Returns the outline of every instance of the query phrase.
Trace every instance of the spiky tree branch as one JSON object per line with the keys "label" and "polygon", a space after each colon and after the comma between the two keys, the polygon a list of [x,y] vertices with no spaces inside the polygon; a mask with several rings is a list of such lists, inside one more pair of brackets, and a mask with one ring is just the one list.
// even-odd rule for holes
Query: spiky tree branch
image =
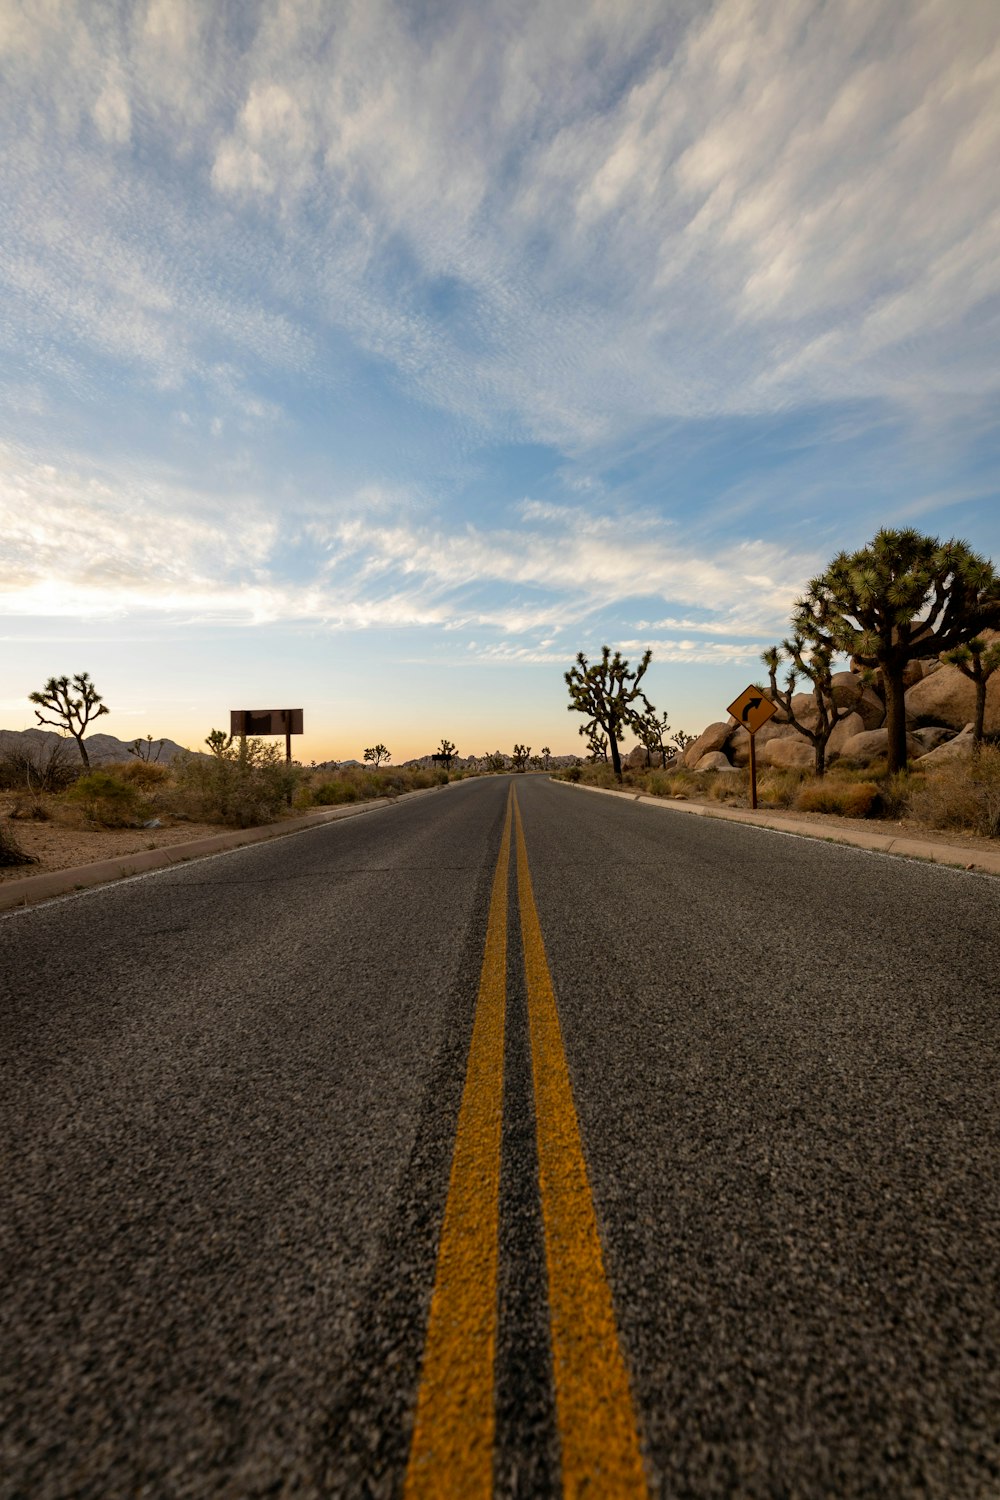
{"label": "spiky tree branch", "polygon": [[[789,723],[813,744],[815,755],[815,773],[818,778],[825,774],[827,744],[834,728],[844,715],[834,700],[832,686],[832,664],[833,650],[830,641],[817,638],[807,641],[803,635],[797,632],[778,647],[771,647],[764,651],[761,659],[768,668],[771,697],[784,711]],[[797,718],[792,707],[793,692],[801,676],[812,684],[812,694],[817,713],[817,723],[811,730]],[[784,688],[778,687],[777,672],[785,659],[789,664]]]}
{"label": "spiky tree branch", "polygon": [[[34,711],[39,724],[46,724],[69,733],[77,743],[84,766],[90,768],[89,756],[84,741],[85,730],[90,721],[110,712],[86,672],[72,676],[50,677],[42,690],[29,694],[29,701],[41,706]],[[46,717],[40,710],[45,709],[52,717]]]}
{"label": "spiky tree branch", "polygon": [[973,742],[977,748],[982,744],[984,732],[987,688],[988,679],[1000,666],[1000,641],[989,646],[981,636],[975,638],[941,655],[941,660],[958,668],[960,672],[975,684],[976,696]]}

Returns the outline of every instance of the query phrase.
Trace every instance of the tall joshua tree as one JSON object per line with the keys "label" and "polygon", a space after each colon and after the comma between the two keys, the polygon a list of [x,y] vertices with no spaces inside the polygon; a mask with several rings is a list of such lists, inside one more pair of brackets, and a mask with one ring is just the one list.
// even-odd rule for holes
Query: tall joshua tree
{"label": "tall joshua tree", "polygon": [[384,744],[380,743],[372,747],[365,748],[363,752],[363,758],[364,762],[373,764],[375,769],[378,769],[384,759],[387,763],[391,758],[391,753]]}
{"label": "tall joshua tree", "polygon": [[627,728],[642,711],[633,706],[639,701],[645,713],[651,712],[651,705],[638,685],[650,664],[653,651],[646,649],[636,671],[630,670],[628,661],[617,651],[612,655],[609,647],[604,645],[600,661],[590,664],[582,651],[578,653],[575,666],[564,675],[570,694],[569,710],[586,714],[589,722],[579,730],[590,740],[599,729],[607,735],[614,771],[618,781],[622,779],[621,761],[618,747]]}
{"label": "tall joshua tree", "polygon": [[[72,676],[50,677],[42,690],[29,694],[29,701],[41,706],[34,711],[39,724],[48,724],[70,734],[77,743],[84,766],[90,768],[89,756],[84,741],[84,734],[88,724],[94,719],[109,712],[87,672]],[[40,710],[44,708],[51,717],[47,717]]]}
{"label": "tall joshua tree", "polygon": [[[815,755],[815,772],[817,777],[823,777],[826,767],[826,747],[833,729],[843,716],[833,697],[832,682],[832,649],[828,642],[818,641],[808,642],[797,632],[780,647],[772,647],[762,653],[762,660],[769,670],[771,698],[780,706],[795,729],[813,744]],[[800,676],[811,682],[817,718],[812,729],[797,719],[792,707],[792,698]],[[778,687],[777,674],[782,662],[787,659],[789,665],[784,689]]]}
{"label": "tall joshua tree", "polygon": [[797,634],[827,642],[834,651],[852,655],[862,667],[881,670],[886,694],[889,772],[907,769],[904,671],[911,659],[948,652],[968,643],[988,627],[1000,625],[1000,580],[991,563],[957,539],[944,542],[911,529],[882,530],[862,550],[837,555],[822,575],[811,581],[804,597],[796,603],[792,624]]}
{"label": "tall joshua tree", "polygon": [[976,637],[966,643],[942,655],[943,661],[956,667],[976,685],[976,700],[973,743],[978,747],[982,743],[984,731],[987,684],[989,678],[1000,666],[1000,641],[988,646],[982,637]]}

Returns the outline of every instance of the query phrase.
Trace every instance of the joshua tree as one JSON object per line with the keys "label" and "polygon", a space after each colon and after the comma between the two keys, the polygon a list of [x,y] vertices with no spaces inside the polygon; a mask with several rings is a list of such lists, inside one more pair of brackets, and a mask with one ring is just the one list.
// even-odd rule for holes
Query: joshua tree
{"label": "joshua tree", "polygon": [[696,737],[680,729],[673,734],[672,743],[676,748],[678,754],[683,755],[689,745],[693,743]]}
{"label": "joshua tree", "polygon": [[666,737],[670,730],[667,712],[660,717],[655,709],[651,708],[645,715],[638,715],[634,718],[632,726],[640,743],[646,750],[646,766],[650,768],[652,752],[657,750],[661,755],[661,762],[665,767],[668,755]]}
{"label": "joshua tree", "polygon": [[976,701],[973,743],[977,748],[983,741],[987,686],[988,679],[1000,665],[1000,641],[988,646],[982,637],[975,637],[966,643],[942,654],[943,661],[956,667],[976,685]]}
{"label": "joshua tree", "polygon": [[[43,690],[29,694],[29,701],[41,706],[34,711],[39,724],[48,724],[71,735],[77,743],[84,766],[90,768],[89,756],[84,741],[84,733],[89,721],[110,712],[85,671],[73,676],[51,677],[46,683]],[[44,709],[56,717],[46,717],[40,710]]]}
{"label": "joshua tree", "polygon": [[[833,729],[843,716],[833,697],[832,682],[832,651],[829,645],[822,642],[809,643],[798,633],[779,646],[771,647],[762,653],[762,660],[769,670],[771,698],[782,708],[793,727],[813,744],[815,756],[815,773],[818,778],[824,777],[826,766],[826,747]],[[817,716],[815,727],[809,728],[796,717],[792,708],[792,698],[800,676],[811,681]],[[789,661],[785,687],[778,688],[777,671],[786,657]]]}
{"label": "joshua tree", "polygon": [[227,734],[222,730],[213,728],[204,740],[210,751],[217,759],[223,759],[233,743],[233,734]]}
{"label": "joshua tree", "polygon": [[439,750],[436,754],[445,762],[446,768],[450,770],[452,760],[457,754],[456,746],[445,738],[441,739]]}
{"label": "joshua tree", "polygon": [[372,763],[377,770],[382,761],[388,762],[391,758],[391,753],[384,744],[379,743],[373,747],[366,748],[363,753],[363,758],[365,762]]}
{"label": "joshua tree", "polygon": [[147,763],[154,763],[159,761],[163,748],[163,740],[154,742],[151,735],[147,735],[145,739],[137,738],[127,748],[129,754]]}
{"label": "joshua tree", "polygon": [[796,603],[792,624],[796,633],[854,657],[861,667],[881,670],[886,694],[889,772],[907,769],[904,672],[910,660],[967,646],[985,628],[1000,625],[1000,579],[991,564],[955,538],[947,542],[907,530],[880,530],[868,546],[852,554],[840,552],[821,576],[811,581],[804,597]]}
{"label": "joshua tree", "polygon": [[514,768],[517,771],[522,773],[525,771],[531,752],[529,747],[522,744],[515,744],[513,748],[512,757]]}
{"label": "joshua tree", "polygon": [[638,685],[652,660],[652,651],[647,648],[636,671],[630,671],[628,663],[617,650],[612,658],[609,646],[604,645],[600,662],[590,664],[582,650],[576,657],[576,666],[564,675],[570,694],[569,710],[588,714],[588,723],[579,731],[591,742],[597,730],[607,735],[615,775],[620,782],[622,775],[618,745],[624,737],[625,728],[633,723],[639,711],[632,706],[639,700],[646,712],[651,712],[651,706]]}
{"label": "joshua tree", "polygon": [[506,757],[503,752],[496,750],[486,754],[484,758],[487,769],[492,772],[500,772],[506,769]]}
{"label": "joshua tree", "polygon": [[591,763],[608,762],[608,742],[606,737],[593,725],[586,726],[587,736],[588,759]]}
{"label": "joshua tree", "polygon": [[549,768],[549,764],[551,753],[551,748],[547,746],[541,748],[541,756],[543,760],[543,768],[547,771]]}

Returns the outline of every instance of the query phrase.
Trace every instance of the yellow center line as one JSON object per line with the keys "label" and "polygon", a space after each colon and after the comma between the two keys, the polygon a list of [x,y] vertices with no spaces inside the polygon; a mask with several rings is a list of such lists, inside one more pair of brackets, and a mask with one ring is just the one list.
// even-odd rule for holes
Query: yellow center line
{"label": "yellow center line", "polygon": [[513,795],[511,789],[489,907],[486,943],[430,1312],[413,1435],[404,1489],[407,1500],[429,1497],[462,1497],[468,1500],[492,1494],[500,1164],[506,983],[507,893]]}
{"label": "yellow center line", "polygon": [[515,795],[518,888],[527,989],[535,1099],[540,1184],[549,1286],[550,1323],[564,1496],[588,1495],[606,1500],[648,1495],[628,1377],[617,1331],[610,1288],[604,1270],[598,1228],[584,1158],[555,997],[533,894],[521,819]]}

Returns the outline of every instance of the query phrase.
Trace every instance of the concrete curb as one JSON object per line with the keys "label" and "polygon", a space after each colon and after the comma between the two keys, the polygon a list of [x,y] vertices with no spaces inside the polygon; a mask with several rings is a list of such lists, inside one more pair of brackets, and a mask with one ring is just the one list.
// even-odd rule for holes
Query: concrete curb
{"label": "concrete curb", "polygon": [[183,843],[145,850],[83,865],[0,883],[0,912],[28,906],[54,897],[108,883],[142,873],[300,832],[332,822],[385,808],[415,797],[425,796],[443,788],[432,787],[401,794],[395,798],[381,798],[362,803],[306,814],[277,823],[241,830],[235,830]]}
{"label": "concrete curb", "polygon": [[572,789],[639,802],[662,810],[679,812],[735,822],[810,838],[823,842],[852,845],[863,849],[932,862],[975,872],[1000,875],[1000,853],[878,833],[839,829],[826,832],[815,825],[809,825],[768,812],[708,806],[689,802],[560,781],[555,783]]}

